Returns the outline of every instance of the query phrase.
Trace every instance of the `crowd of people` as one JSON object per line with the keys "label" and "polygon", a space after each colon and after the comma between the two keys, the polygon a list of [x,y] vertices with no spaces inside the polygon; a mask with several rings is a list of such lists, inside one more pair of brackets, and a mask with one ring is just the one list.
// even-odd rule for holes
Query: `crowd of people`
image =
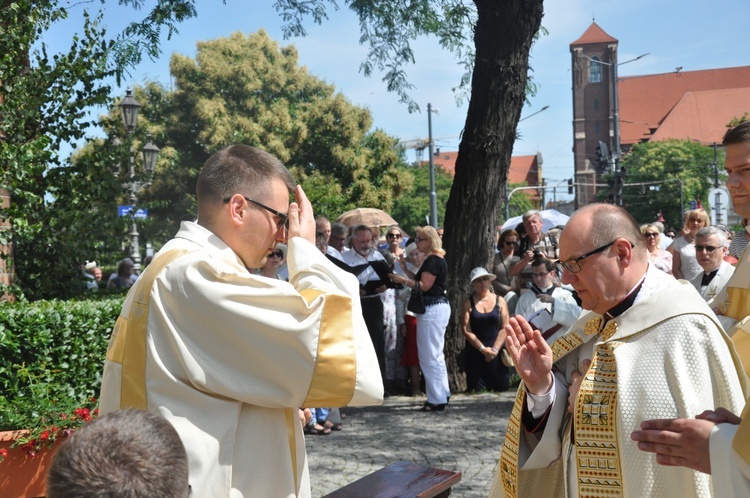
{"label": "crowd of people", "polygon": [[[186,223],[141,275],[134,275],[132,262],[122,261],[111,281],[113,286],[152,289],[130,294],[114,330],[103,373],[101,413],[132,407],[159,415],[175,429],[186,450],[191,491],[199,496],[310,496],[304,435],[327,435],[342,428],[335,406],[378,404],[390,392],[426,398],[414,408],[426,413],[446,411],[451,397],[444,351],[446,330],[452,311],[457,314],[465,341],[464,363],[469,391],[507,391],[512,370],[522,379],[504,439],[492,495],[502,496],[750,496],[750,418],[744,413],[750,357],[750,256],[746,254],[750,229],[734,235],[722,226],[712,226],[704,209],[689,210],[679,231],[671,231],[655,220],[640,225],[624,208],[596,203],[577,210],[565,226],[544,232],[540,212],[527,211],[519,225],[498,233],[494,259],[471,270],[465,301],[453,311],[446,293],[450,282],[440,230],[429,226],[412,228],[411,237],[398,225],[384,227],[356,224],[349,227],[316,216],[303,191],[280,162],[259,149],[235,144],[216,153],[205,164],[197,183],[199,219]],[[737,213],[750,220],[750,124],[744,123],[726,133],[728,187]]]}

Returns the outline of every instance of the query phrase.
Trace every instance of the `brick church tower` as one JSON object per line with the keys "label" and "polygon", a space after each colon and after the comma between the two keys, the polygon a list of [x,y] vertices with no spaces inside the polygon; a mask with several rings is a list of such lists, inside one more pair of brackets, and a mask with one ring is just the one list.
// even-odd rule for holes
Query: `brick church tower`
{"label": "brick church tower", "polygon": [[597,150],[600,141],[604,143],[611,154],[615,144],[612,66],[617,64],[617,54],[618,40],[607,34],[593,21],[580,38],[570,44],[572,73],[574,153],[576,194],[576,208],[596,201],[597,183],[602,183]]}

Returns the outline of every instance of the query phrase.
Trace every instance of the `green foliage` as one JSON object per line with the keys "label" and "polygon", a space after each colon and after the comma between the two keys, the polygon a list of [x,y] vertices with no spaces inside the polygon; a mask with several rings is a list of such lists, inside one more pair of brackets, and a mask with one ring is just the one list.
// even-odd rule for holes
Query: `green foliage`
{"label": "green foliage", "polygon": [[[388,90],[398,94],[400,102],[407,104],[410,112],[419,110],[419,106],[409,93],[414,87],[409,83],[406,68],[415,62],[411,41],[422,36],[435,36],[443,48],[454,53],[467,71],[460,83],[461,88],[468,87],[475,53],[471,44],[473,29],[477,19],[477,8],[471,3],[440,0],[406,0],[366,1],[346,0],[345,4],[358,15],[360,26],[360,43],[369,45],[368,55],[360,66],[360,71],[368,77],[375,69],[384,73],[383,79]],[[304,19],[309,16],[318,24],[327,19],[326,6],[330,5],[335,9],[339,9],[336,0],[278,0],[273,4],[285,23],[283,27],[285,37],[305,35]]]}
{"label": "green foliage", "polygon": [[3,303],[0,307],[0,413],[0,430],[41,429],[55,422],[61,413],[72,414],[74,409],[91,405],[91,398],[98,396],[104,360],[111,332],[124,301],[123,295],[95,301],[64,302],[55,300],[49,301]]}
{"label": "green foliage", "polygon": [[[536,209],[527,191],[519,191],[510,198],[509,207],[509,216],[512,217],[520,216],[532,209]],[[515,188],[528,186],[527,181],[519,184],[510,184],[507,188],[509,193]]]}
{"label": "green foliage", "polygon": [[[141,224],[143,236],[157,248],[177,231],[179,222],[196,213],[195,184],[200,169],[209,155],[230,144],[241,143],[265,149],[285,162],[309,196],[317,213],[334,218],[340,213],[358,206],[378,207],[388,211],[405,187],[395,173],[404,163],[402,153],[395,147],[397,140],[380,130],[370,131],[372,119],[368,110],[353,105],[332,86],[309,74],[305,68],[299,66],[296,49],[292,46],[280,47],[263,31],[247,36],[238,32],[228,37],[199,43],[195,59],[175,54],[170,63],[177,90],[169,91],[156,84],[134,89],[134,95],[142,105],[138,128],[141,134],[149,131],[161,150],[152,185],[139,195],[139,203],[149,209],[150,222]],[[106,130],[120,126],[114,109],[102,122]]]}
{"label": "green foliage", "polygon": [[[689,140],[669,140],[635,145],[621,163],[627,170],[623,192],[623,205],[640,224],[656,220],[658,214],[661,210],[668,226],[682,227],[682,215],[680,211],[680,180],[682,184],[685,209],[689,209],[689,201],[699,199],[708,210],[708,193],[713,186],[713,149]],[[725,182],[726,176],[720,167],[720,183]],[[717,164],[723,164],[723,158],[720,154]],[[651,190],[651,185],[659,190]]]}
{"label": "green foliage", "polygon": [[[418,167],[403,168],[399,174],[399,179],[410,189],[394,201],[394,207],[389,213],[410,235],[415,236],[414,228],[427,225],[430,212],[430,174],[428,165],[423,165]],[[442,168],[435,166],[435,179],[438,221],[439,226],[443,224],[445,208],[453,180]]]}
{"label": "green foliage", "polygon": [[[110,166],[124,161],[123,150],[100,150],[74,163],[59,158],[59,147],[66,142],[74,146],[96,122],[90,110],[103,106],[112,107],[109,82],[113,76],[119,78],[130,64],[137,64],[144,52],[153,57],[158,54],[162,28],[168,28],[170,37],[175,31],[175,23],[195,15],[193,0],[159,0],[142,21],[130,24],[123,33],[113,38],[107,36],[101,24],[102,16],[95,6],[104,6],[104,1],[71,4],[57,0],[3,2],[0,8],[0,24],[3,28],[3,49],[0,55],[0,162],[0,188],[5,188],[13,196],[11,205],[0,210],[0,218],[9,221],[11,230],[2,232],[0,244],[13,244],[13,256],[6,249],[1,256],[16,272],[15,285],[9,291],[17,296],[33,299],[64,297],[81,292],[78,263],[97,258],[116,260],[121,257],[121,239],[112,234],[123,233],[128,220],[113,216],[122,186],[117,177],[111,174]],[[68,19],[71,14],[80,15],[82,26],[68,46],[49,47],[41,41],[54,24]],[[142,0],[121,0],[121,4],[141,8]]]}

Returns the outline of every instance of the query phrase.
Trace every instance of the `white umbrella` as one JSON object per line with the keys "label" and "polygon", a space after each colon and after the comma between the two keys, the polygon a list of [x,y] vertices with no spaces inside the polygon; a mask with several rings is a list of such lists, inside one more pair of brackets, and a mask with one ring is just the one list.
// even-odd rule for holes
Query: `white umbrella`
{"label": "white umbrella", "polygon": [[[570,217],[554,209],[549,209],[540,211],[541,216],[543,223],[542,231],[546,232],[559,225],[565,225]],[[501,231],[509,229],[513,229],[522,222],[522,215],[508,219],[501,227]]]}

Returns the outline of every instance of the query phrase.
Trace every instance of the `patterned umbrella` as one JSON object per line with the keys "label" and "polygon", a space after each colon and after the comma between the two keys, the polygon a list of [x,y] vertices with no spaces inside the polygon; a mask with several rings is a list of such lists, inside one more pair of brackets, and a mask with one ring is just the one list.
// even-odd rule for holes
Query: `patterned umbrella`
{"label": "patterned umbrella", "polygon": [[380,228],[398,224],[390,215],[380,209],[372,208],[358,208],[344,213],[334,221],[341,223],[348,227],[361,224],[371,227],[375,227]]}

